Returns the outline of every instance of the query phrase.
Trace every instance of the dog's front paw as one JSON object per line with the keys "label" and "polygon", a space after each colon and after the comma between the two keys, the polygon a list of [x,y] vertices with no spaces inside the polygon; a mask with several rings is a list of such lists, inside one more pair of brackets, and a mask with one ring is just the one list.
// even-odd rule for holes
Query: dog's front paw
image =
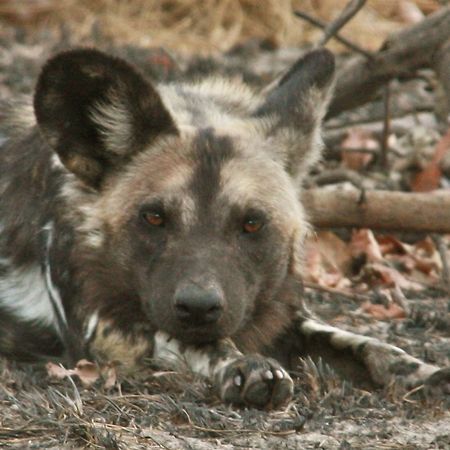
{"label": "dog's front paw", "polygon": [[286,403],[292,398],[293,392],[293,381],[289,375],[276,360],[256,354],[252,355],[245,355],[236,359],[223,367],[217,379],[218,387],[222,400],[229,403],[252,406],[259,408],[276,408]]}

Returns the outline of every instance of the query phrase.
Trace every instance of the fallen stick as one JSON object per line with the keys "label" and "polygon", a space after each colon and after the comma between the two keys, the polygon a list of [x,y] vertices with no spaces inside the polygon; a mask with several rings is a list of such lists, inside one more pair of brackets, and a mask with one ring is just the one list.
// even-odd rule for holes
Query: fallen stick
{"label": "fallen stick", "polygon": [[312,224],[318,228],[329,228],[350,227],[393,230],[450,233],[450,193],[410,193],[386,191],[366,191],[361,203],[361,191],[356,189],[343,190],[326,188],[306,189],[302,194],[302,198],[310,217]]}
{"label": "fallen stick", "polygon": [[[450,6],[442,8],[419,23],[405,29],[389,38],[384,44],[380,51],[372,55],[371,59],[361,56],[356,56],[352,58],[338,71],[335,92],[327,117],[332,117],[343,111],[357,107],[371,100],[381,86],[393,78],[410,74],[420,68],[425,67],[434,67],[436,63],[435,59],[440,53],[448,41],[450,33]],[[448,73],[445,67],[441,66],[441,71]]]}

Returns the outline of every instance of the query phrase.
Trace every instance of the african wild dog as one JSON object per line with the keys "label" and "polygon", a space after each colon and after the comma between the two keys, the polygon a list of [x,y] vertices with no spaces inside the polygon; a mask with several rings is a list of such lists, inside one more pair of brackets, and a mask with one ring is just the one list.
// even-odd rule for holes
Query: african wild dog
{"label": "african wild dog", "polygon": [[302,176],[321,154],[320,126],[333,86],[334,60],[328,50],[316,50],[303,57],[267,93],[256,95],[245,85],[220,79],[207,79],[196,84],[170,84],[154,86],[126,62],[92,49],[63,52],[48,61],[40,74],[33,101],[13,108],[2,127],[8,138],[0,153],[1,276],[0,281],[0,352],[7,357],[25,359],[66,355],[72,362],[86,356],[106,361],[118,360],[128,369],[147,356],[171,361],[182,356],[193,370],[212,378],[223,400],[259,406],[279,406],[292,396],[292,380],[277,360],[262,355],[281,355],[275,345],[290,335],[296,352],[333,354],[339,362],[349,355],[367,368],[375,383],[385,384],[398,375],[410,387],[431,379],[449,382],[448,372],[426,364],[389,345],[322,324],[310,316],[302,302],[300,284],[302,246],[308,227],[299,197]]}

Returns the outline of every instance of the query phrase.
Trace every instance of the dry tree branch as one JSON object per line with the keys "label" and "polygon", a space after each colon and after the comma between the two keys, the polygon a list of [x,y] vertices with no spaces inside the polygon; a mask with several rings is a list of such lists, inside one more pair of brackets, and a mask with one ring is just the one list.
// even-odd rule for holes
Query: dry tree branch
{"label": "dry tree branch", "polygon": [[447,62],[450,58],[447,44],[450,40],[450,5],[442,8],[419,23],[405,29],[389,38],[371,60],[358,56],[350,59],[338,72],[335,93],[327,117],[333,117],[343,111],[357,107],[371,100],[381,87],[393,78],[413,73],[420,68],[438,66],[448,93],[450,86],[446,77],[450,73],[447,65],[440,63],[444,57]]}
{"label": "dry tree branch", "polygon": [[383,108],[384,108],[383,124],[382,141],[381,151],[379,163],[382,168],[387,168],[388,148],[388,141],[391,130],[390,129],[390,87],[389,83],[386,83],[384,90],[383,102],[384,102]]}
{"label": "dry tree branch", "polygon": [[306,190],[302,194],[302,199],[310,215],[311,221],[315,227],[320,228],[358,227],[375,229],[450,233],[450,193],[411,193],[374,190],[365,192],[364,202],[360,201],[361,193],[359,189],[344,190],[319,188]]}
{"label": "dry tree branch", "polygon": [[336,35],[339,30],[350,20],[351,20],[364,5],[366,2],[366,0],[350,0],[345,7],[339,16],[325,27],[323,36],[316,45],[319,46],[323,46],[327,43],[329,39]]}

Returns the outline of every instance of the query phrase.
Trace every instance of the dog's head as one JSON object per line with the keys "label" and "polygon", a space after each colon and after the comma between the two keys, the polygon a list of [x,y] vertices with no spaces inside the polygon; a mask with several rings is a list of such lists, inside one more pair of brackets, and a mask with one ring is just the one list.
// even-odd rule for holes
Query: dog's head
{"label": "dog's head", "polygon": [[116,269],[126,273],[129,285],[135,290],[151,323],[186,342],[204,342],[241,332],[256,316],[276,314],[277,296],[290,273],[297,270],[300,249],[307,227],[298,194],[301,177],[320,155],[320,125],[329,99],[334,70],[333,56],[325,50],[314,51],[303,57],[267,92],[242,103],[226,96],[233,86],[214,82],[204,91],[174,86],[157,89],[127,63],[94,50],[77,50],[59,54],[46,64],[38,81],[34,104],[39,130],[67,170],[93,193],[89,205],[83,205],[89,223],[95,222],[96,239],[90,241],[91,250],[103,255]]}

